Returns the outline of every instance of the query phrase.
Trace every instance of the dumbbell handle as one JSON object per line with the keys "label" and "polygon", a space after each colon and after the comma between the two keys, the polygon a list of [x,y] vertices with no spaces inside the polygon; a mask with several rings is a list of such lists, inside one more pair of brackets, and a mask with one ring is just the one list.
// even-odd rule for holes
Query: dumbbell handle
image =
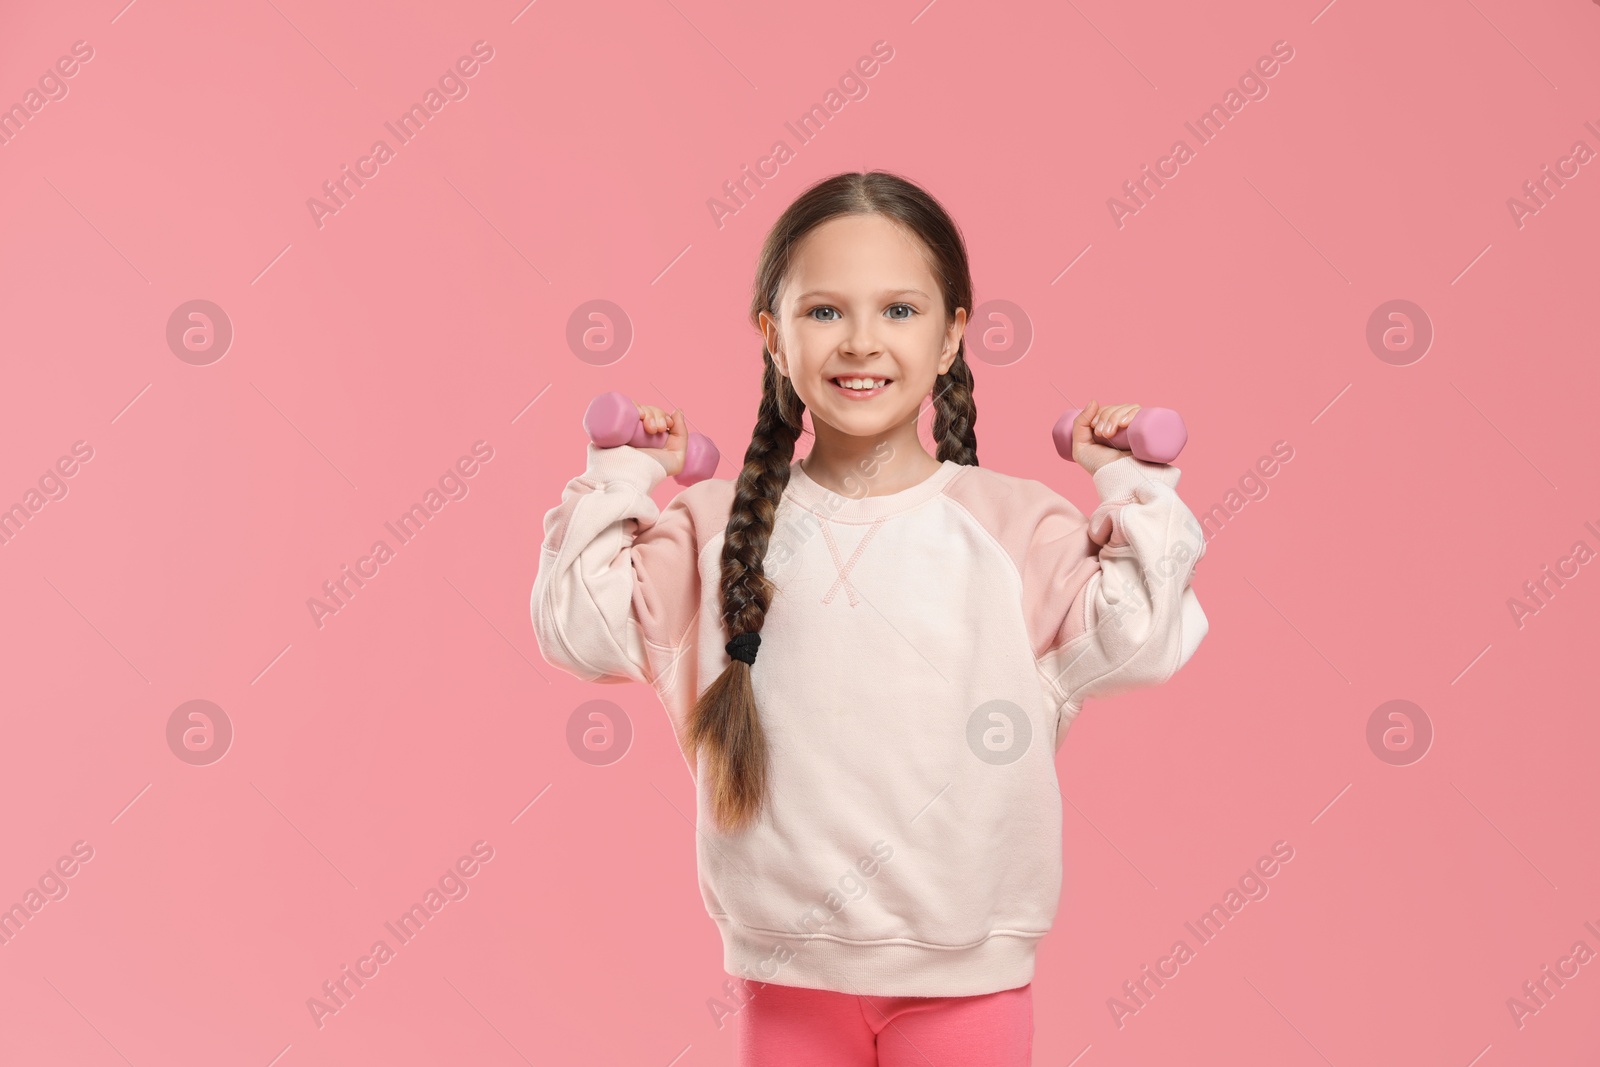
{"label": "dumbbell handle", "polygon": [[[646,431],[638,407],[623,394],[613,391],[596,396],[584,414],[583,425],[591,441],[599,447],[610,448],[625,445],[640,448],[666,448],[669,436],[665,431],[651,433]],[[683,468],[675,477],[679,483],[687,486],[713,476],[720,462],[720,453],[710,439],[695,431],[688,434]]]}
{"label": "dumbbell handle", "polygon": [[[1187,432],[1183,420],[1174,409],[1156,407],[1141,407],[1129,424],[1107,440],[1094,433],[1092,438],[1095,442],[1132,453],[1135,458],[1145,462],[1161,464],[1171,463],[1181,452],[1187,440]],[[1073,425],[1082,409],[1070,407],[1057,421],[1052,434],[1058,453],[1065,459],[1072,459]]]}

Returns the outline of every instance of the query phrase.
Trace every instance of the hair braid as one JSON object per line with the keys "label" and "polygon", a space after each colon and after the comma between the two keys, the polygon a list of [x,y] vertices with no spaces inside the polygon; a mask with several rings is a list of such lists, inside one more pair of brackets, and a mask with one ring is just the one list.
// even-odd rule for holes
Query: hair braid
{"label": "hair braid", "polygon": [[[756,425],[735,486],[735,495],[721,555],[722,616],[729,638],[761,631],[775,588],[764,572],[764,562],[778,507],[788,483],[796,440],[801,432],[803,405],[786,377],[781,376],[763,344],[763,387]],[[748,665],[735,658],[698,700],[686,734],[691,753],[704,748],[708,754],[713,814],[719,824],[734,830],[753,818],[767,798],[768,788],[765,733],[758,714]]]}
{"label": "hair braid", "polygon": [[[843,215],[879,214],[895,221],[922,244],[941,287],[946,322],[972,306],[972,284],[966,248],[958,227],[939,203],[918,185],[890,172],[842,173],[816,182],[784,210],[765,238],[751,292],[750,319],[759,328],[760,313],[777,316],[779,294],[790,269],[795,248],[813,228]],[[785,493],[805,407],[789,379],[780,374],[764,343],[762,395],[754,432],[737,479],[721,557],[720,592],[723,625],[729,639],[760,632],[776,589],[763,567],[780,502]],[[707,757],[706,791],[712,818],[721,829],[736,831],[758,818],[768,798],[767,742],[754,697],[750,664],[730,656],[730,662],[697,700],[684,730],[685,747],[695,765],[701,753]],[[977,466],[973,380],[962,340],[952,365],[934,384],[934,435],[939,460]]]}
{"label": "hair braid", "polygon": [[935,412],[933,435],[939,461],[953,460],[962,465],[978,465],[977,446],[974,428],[977,416],[973,391],[974,379],[964,354],[965,342],[964,337],[958,347],[956,358],[947,371],[937,378],[933,389]]}

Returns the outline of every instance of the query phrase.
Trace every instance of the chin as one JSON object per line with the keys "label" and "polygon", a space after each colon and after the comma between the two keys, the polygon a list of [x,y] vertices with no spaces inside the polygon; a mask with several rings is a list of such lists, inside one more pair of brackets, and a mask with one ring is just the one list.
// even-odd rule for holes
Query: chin
{"label": "chin", "polygon": [[[825,409],[823,419],[835,431],[852,437],[871,438],[884,436],[900,423],[901,413],[886,414],[882,413],[867,414],[847,411],[841,412],[834,408]],[[818,409],[810,408],[814,421]],[[912,415],[906,414],[905,418],[910,419]]]}

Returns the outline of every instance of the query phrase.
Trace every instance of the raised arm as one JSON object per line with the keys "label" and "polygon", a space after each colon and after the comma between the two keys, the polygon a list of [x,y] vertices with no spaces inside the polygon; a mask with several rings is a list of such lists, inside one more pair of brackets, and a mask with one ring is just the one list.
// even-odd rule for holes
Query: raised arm
{"label": "raised arm", "polygon": [[679,496],[661,510],[649,494],[668,475],[660,462],[628,444],[607,449],[588,443],[586,471],[565,485],[560,503],[546,514],[539,567],[530,599],[535,634],[545,660],[585,681],[615,683],[633,680],[655,684],[668,665],[674,662],[697,612],[699,593],[696,540],[690,511]]}
{"label": "raised arm", "polygon": [[[1202,528],[1175,491],[1181,473],[1175,466],[1145,463],[1129,455],[1101,467],[1092,477],[1101,502],[1085,524],[1079,512],[1064,501],[1063,513],[1046,517],[1032,549],[1045,558],[1044,572],[1076,576],[1056,588],[1068,597],[1059,629],[1039,662],[1040,670],[1055,688],[1066,722],[1076,715],[1088,697],[1102,697],[1166,681],[1194,654],[1209,626],[1189,581],[1206,545]],[[1099,566],[1072,558],[1074,538],[1079,552],[1093,552]]]}

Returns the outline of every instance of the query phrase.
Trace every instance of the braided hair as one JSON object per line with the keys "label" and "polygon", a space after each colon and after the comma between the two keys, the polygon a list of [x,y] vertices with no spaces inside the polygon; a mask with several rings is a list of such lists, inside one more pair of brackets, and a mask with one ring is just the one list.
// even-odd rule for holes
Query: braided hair
{"label": "braided hair", "polygon": [[[934,198],[909,180],[886,171],[837,174],[811,185],[778,218],[764,241],[752,293],[750,320],[759,327],[760,311],[776,318],[779,292],[799,241],[816,226],[841,215],[878,214],[899,222],[923,241],[940,282],[947,321],[961,308],[972,309],[972,284],[964,242],[957,225]],[[788,482],[805,407],[787,376],[780,374],[764,341],[762,393],[752,438],[739,473],[721,556],[720,590],[723,626],[730,640],[752,634],[739,648],[756,642],[776,589],[763,570],[778,507]],[[702,750],[707,756],[713,821],[726,830],[738,830],[754,822],[770,799],[767,744],[754,696],[750,663],[737,655],[697,700],[684,733],[691,759]],[[973,380],[962,337],[953,364],[935,381],[933,433],[938,460],[977,466]]]}

